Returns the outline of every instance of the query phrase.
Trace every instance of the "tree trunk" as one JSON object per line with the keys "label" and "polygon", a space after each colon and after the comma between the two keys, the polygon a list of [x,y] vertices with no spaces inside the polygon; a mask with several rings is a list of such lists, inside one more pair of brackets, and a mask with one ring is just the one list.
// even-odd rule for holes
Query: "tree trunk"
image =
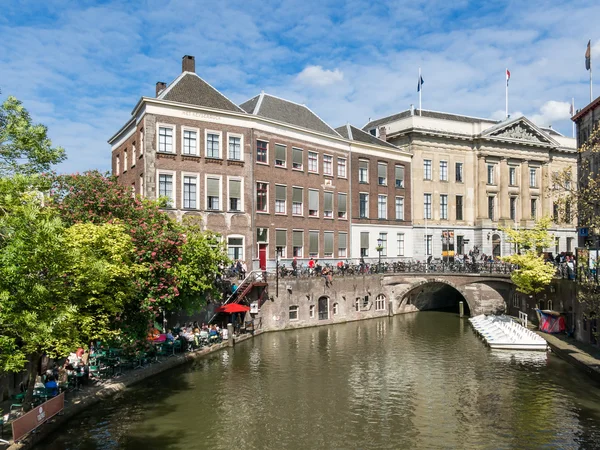
{"label": "tree trunk", "polygon": [[32,409],[33,398],[33,394],[37,375],[39,362],[41,357],[41,353],[36,353],[32,355],[32,357],[28,373],[29,377],[27,387],[26,394],[23,401],[23,408],[26,412]]}

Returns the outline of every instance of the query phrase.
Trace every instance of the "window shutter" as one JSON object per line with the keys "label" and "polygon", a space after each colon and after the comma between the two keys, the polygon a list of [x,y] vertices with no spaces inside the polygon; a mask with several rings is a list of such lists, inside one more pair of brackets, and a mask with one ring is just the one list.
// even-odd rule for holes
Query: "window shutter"
{"label": "window shutter", "polygon": [[285,201],[286,199],[286,186],[284,186],[276,185],[276,200],[281,200]]}
{"label": "window shutter", "polygon": [[319,232],[317,231],[310,231],[309,234],[309,253],[317,253],[318,255],[319,243]]}
{"label": "window shutter", "polygon": [[276,144],[275,147],[275,159],[285,161],[286,159],[286,146],[280,144]]}
{"label": "window shutter", "polygon": [[219,195],[219,179],[212,178],[208,178],[207,181],[207,195],[213,197],[218,197]]}
{"label": "window shutter", "polygon": [[309,209],[312,210],[318,210],[319,208],[319,192],[314,190],[309,190]]}
{"label": "window shutter", "polygon": [[404,180],[404,166],[398,165],[396,165],[395,168],[395,176],[396,180]]}
{"label": "window shutter", "polygon": [[293,243],[292,243],[294,247],[302,247],[303,245],[303,231],[293,231]]}
{"label": "window shutter", "polygon": [[378,163],[378,177],[381,178],[387,178],[387,164],[382,163]]}
{"label": "window shutter", "polygon": [[293,163],[299,164],[303,164],[303,153],[302,149],[292,148]]}
{"label": "window shutter", "polygon": [[347,248],[347,233],[339,233],[339,241],[338,248],[344,249],[342,248]]}
{"label": "window shutter", "polygon": [[332,232],[325,232],[324,235],[324,253],[328,254],[329,253],[333,253],[333,249],[334,233]]}
{"label": "window shutter", "polygon": [[368,169],[368,161],[360,160],[359,161],[359,168],[362,169]]}
{"label": "window shutter", "polygon": [[344,212],[344,214],[347,210],[347,194],[338,193],[338,211],[340,212]]}
{"label": "window shutter", "polygon": [[333,209],[333,192],[324,192],[324,210],[328,211],[332,211]]}
{"label": "window shutter", "polygon": [[279,247],[286,247],[287,243],[287,241],[286,230],[276,230],[276,246]]}
{"label": "window shutter", "polygon": [[229,183],[230,183],[229,188],[229,196],[235,198],[241,198],[241,181],[239,180],[230,180]]}
{"label": "window shutter", "polygon": [[361,244],[361,248],[368,248],[369,246],[369,233],[367,232],[361,232],[360,239]]}
{"label": "window shutter", "polygon": [[303,188],[301,188],[293,187],[292,191],[293,195],[292,196],[292,200],[293,202],[302,203],[303,201]]}

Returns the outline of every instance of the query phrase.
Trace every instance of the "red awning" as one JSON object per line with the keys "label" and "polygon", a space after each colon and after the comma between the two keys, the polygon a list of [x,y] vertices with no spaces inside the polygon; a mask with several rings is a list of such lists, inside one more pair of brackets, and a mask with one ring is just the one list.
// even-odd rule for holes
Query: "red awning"
{"label": "red awning", "polygon": [[246,312],[250,310],[250,307],[235,303],[231,303],[220,307],[215,311],[220,312],[222,312],[230,314]]}

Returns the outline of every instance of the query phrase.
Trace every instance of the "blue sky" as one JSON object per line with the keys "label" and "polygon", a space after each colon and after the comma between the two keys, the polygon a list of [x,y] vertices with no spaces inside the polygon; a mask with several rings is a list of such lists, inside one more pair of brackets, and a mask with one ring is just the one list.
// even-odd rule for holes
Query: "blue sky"
{"label": "blue sky", "polygon": [[[369,120],[406,109],[419,101],[416,90],[418,67],[423,67],[423,108],[485,117],[504,118],[504,67],[511,71],[509,108],[512,115],[525,114],[541,125],[549,125],[570,136],[569,103],[574,96],[577,109],[589,102],[588,74],[584,67],[584,53],[588,39],[592,39],[595,66],[600,68],[600,2],[594,1],[418,1],[360,1],[336,2],[306,0],[183,1],[29,1],[5,0],[0,18],[0,100],[11,94],[22,100],[36,121],[48,125],[53,142],[66,148],[69,159],[58,168],[63,172],[109,169],[110,149],[106,141],[128,118],[140,95],[153,96],[156,81],[171,82],[180,72],[182,55],[195,55],[197,73],[238,104],[262,91],[306,104],[334,127],[349,122],[361,127]],[[600,80],[595,93],[600,94]]]}

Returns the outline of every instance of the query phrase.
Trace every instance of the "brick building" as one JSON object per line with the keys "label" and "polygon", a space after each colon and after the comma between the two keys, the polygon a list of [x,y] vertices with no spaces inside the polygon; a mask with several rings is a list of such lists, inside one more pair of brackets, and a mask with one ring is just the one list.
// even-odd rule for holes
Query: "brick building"
{"label": "brick building", "polygon": [[[410,156],[408,152],[350,126],[333,129],[306,106],[263,93],[237,106],[196,74],[194,57],[185,55],[182,61],[182,72],[171,84],[156,83],[156,98],[142,97],[134,108],[131,119],[108,141],[112,148],[112,170],[121,183],[132,187],[132,192],[148,198],[166,197],[169,211],[178,218],[192,216],[201,223],[203,228],[223,234],[231,259],[244,259],[249,267],[272,266],[277,256],[288,264],[295,255],[301,261],[313,257],[333,261],[360,256],[364,229],[378,229],[382,233],[410,238]],[[358,193],[367,189],[370,195],[379,199],[389,198],[384,205],[371,201],[367,217],[359,214]],[[359,181],[361,161],[370,164],[369,182]],[[368,256],[375,256],[376,239],[368,238]],[[377,170],[387,164],[384,181]],[[386,253],[391,257],[399,256],[395,251]]]}

